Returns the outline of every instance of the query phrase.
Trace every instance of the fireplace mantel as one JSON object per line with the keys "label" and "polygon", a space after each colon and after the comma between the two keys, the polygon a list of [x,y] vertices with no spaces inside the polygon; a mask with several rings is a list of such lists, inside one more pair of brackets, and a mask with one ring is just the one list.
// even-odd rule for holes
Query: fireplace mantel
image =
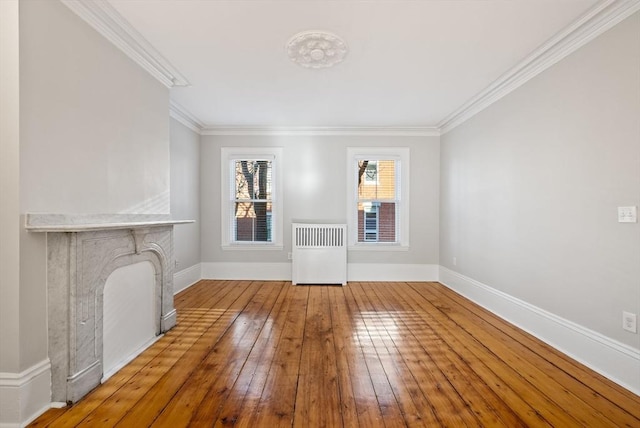
{"label": "fireplace mantel", "polygon": [[193,220],[171,220],[170,215],[160,214],[34,214],[28,213],[25,217],[25,229],[32,232],[79,232],[103,230],[130,229],[160,226],[193,223]]}
{"label": "fireplace mantel", "polygon": [[141,262],[151,262],[155,271],[155,304],[158,317],[156,321],[156,334],[162,334],[176,324],[176,314],[173,304],[173,226],[194,221],[173,220],[167,215],[127,214],[26,214],[25,219],[25,230],[47,233],[47,269],[49,352],[52,370],[52,401],[75,403],[101,382],[103,371],[103,297],[105,283],[110,274],[118,268]]}

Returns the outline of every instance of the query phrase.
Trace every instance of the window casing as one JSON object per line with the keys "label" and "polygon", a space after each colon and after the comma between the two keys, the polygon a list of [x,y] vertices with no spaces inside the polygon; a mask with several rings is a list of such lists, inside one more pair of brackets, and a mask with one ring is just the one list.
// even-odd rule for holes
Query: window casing
{"label": "window casing", "polygon": [[349,227],[349,244],[352,249],[407,250],[409,245],[409,148],[349,148],[347,154],[348,166],[348,188],[347,215]]}
{"label": "window casing", "polygon": [[280,194],[282,188],[281,175],[278,170],[281,166],[282,152],[281,148],[221,148],[221,208],[222,248],[227,249],[282,249],[282,204]]}

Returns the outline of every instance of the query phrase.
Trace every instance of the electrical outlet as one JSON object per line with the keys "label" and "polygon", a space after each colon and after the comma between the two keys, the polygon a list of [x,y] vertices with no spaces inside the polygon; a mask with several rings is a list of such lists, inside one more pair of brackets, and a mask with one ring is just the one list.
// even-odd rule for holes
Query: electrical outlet
{"label": "electrical outlet", "polygon": [[637,333],[637,315],[632,313],[626,312],[623,311],[623,329],[630,332],[635,333]]}
{"label": "electrical outlet", "polygon": [[629,206],[627,207],[618,207],[618,222],[623,223],[637,223],[637,206]]}
{"label": "electrical outlet", "polygon": [[454,257],[453,256],[452,261],[453,266],[457,266],[457,259],[458,258]]}
{"label": "electrical outlet", "polygon": [[292,260],[293,259],[293,255],[292,252],[289,252],[288,255],[288,260]]}
{"label": "electrical outlet", "polygon": [[179,261],[177,259],[176,261],[175,259],[174,264],[175,269],[177,269],[180,265]]}

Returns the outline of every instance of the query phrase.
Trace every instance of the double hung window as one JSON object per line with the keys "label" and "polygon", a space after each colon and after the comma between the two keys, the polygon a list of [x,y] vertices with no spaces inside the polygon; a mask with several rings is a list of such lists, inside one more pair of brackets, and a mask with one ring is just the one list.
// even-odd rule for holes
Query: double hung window
{"label": "double hung window", "polygon": [[272,242],[272,223],[268,220],[271,216],[273,207],[272,200],[272,176],[273,160],[243,159],[233,161],[234,187],[234,199],[232,228],[235,241]]}
{"label": "double hung window", "polygon": [[348,209],[350,245],[365,248],[373,248],[408,247],[409,208],[408,191],[408,169],[409,165],[407,148],[348,148],[348,175],[350,179],[348,192],[349,196]]}
{"label": "double hung window", "polygon": [[280,248],[282,244],[282,225],[279,196],[280,186],[278,170],[281,150],[277,148],[262,148],[258,149],[244,148],[222,148],[222,193],[223,197],[222,206],[222,245],[228,247],[239,246],[243,248],[253,247],[258,248]]}

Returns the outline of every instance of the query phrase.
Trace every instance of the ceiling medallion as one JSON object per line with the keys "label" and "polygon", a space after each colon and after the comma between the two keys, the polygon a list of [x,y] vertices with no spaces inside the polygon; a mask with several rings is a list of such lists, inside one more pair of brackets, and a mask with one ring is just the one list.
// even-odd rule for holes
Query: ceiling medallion
{"label": "ceiling medallion", "polygon": [[287,45],[287,51],[291,60],[303,67],[308,68],[325,68],[330,67],[342,61],[346,55],[348,50],[346,43],[339,37],[330,33],[319,31],[305,31],[297,34],[291,38]]}

